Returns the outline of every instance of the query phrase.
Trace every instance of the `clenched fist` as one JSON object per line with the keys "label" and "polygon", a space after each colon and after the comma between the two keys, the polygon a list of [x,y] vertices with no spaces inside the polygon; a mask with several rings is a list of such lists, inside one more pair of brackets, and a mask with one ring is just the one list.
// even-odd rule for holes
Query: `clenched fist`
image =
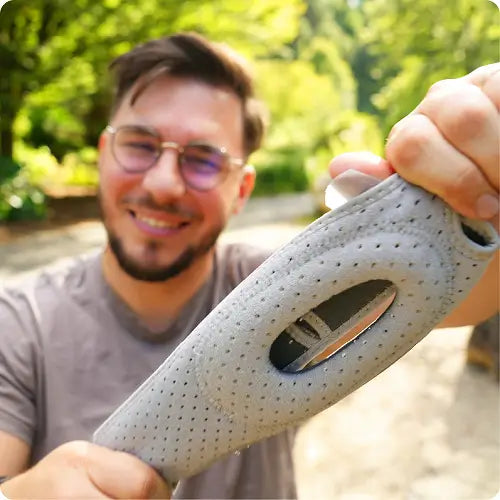
{"label": "clenched fist", "polygon": [[74,441],[58,447],[32,468],[4,483],[1,487],[5,496],[10,499],[73,499],[77,498],[94,499],[110,498],[129,499],[170,499],[170,492],[168,487],[154,470],[133,456],[122,452],[117,452],[83,441]]}
{"label": "clenched fist", "polygon": [[[346,170],[353,169],[384,179],[396,171],[403,179],[439,196],[457,212],[469,218],[488,220],[499,230],[500,120],[500,62],[479,68],[466,76],[458,79],[441,81],[433,85],[416,109],[394,126],[386,144],[386,160],[370,153],[347,153],[334,158],[329,166],[330,176],[335,177]],[[451,327],[478,324],[498,312],[499,296],[499,251],[480,280],[469,295],[440,326]]]}
{"label": "clenched fist", "polygon": [[416,109],[393,127],[386,146],[386,160],[367,154],[351,153],[337,157],[330,163],[330,172],[333,177],[351,167],[382,178],[395,171],[406,180],[439,196],[458,212],[467,217],[495,221],[499,208],[500,114],[500,62],[482,67],[461,78],[441,81],[433,85]]}

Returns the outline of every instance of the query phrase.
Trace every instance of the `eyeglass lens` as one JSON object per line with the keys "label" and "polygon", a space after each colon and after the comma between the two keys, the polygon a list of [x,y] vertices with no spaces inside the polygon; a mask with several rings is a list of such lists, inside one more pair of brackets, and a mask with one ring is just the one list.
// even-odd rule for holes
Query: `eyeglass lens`
{"label": "eyeglass lens", "polygon": [[[212,188],[221,181],[228,168],[228,157],[221,151],[215,147],[205,144],[189,144],[183,148],[183,152],[179,154],[179,168],[184,181],[190,186],[196,189],[204,190]],[[143,172],[152,167],[162,153],[162,147],[160,138],[149,132],[135,127],[124,127],[116,131],[114,141],[114,152],[116,159],[125,170],[136,173]]]}

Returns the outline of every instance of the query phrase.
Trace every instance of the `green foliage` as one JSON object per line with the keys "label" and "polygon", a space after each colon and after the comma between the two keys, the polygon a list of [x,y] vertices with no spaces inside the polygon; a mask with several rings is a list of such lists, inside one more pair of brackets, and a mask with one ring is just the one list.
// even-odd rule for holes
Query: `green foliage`
{"label": "green foliage", "polygon": [[0,183],[11,179],[16,176],[19,172],[22,167],[10,158],[2,156],[0,156]]}
{"label": "green foliage", "polygon": [[[304,6],[302,0],[253,0],[250,5],[245,0],[188,0],[181,2],[174,0],[108,0],[100,3],[90,0],[14,0],[5,5],[0,16],[0,59],[5,72],[0,83],[0,116],[8,118],[0,123],[0,127],[8,134],[12,123],[22,107],[28,108],[27,115],[33,118],[35,126],[24,139],[37,147],[43,139],[59,160],[70,148],[80,148],[95,141],[106,122],[109,91],[107,67],[111,59],[141,42],[180,30],[195,30],[214,39],[224,41],[249,55],[265,54],[270,50],[277,50],[295,36]],[[4,133],[0,151],[9,156],[11,142]]]}
{"label": "green foliage", "polygon": [[415,107],[432,83],[440,79],[464,75],[479,65],[497,61],[500,36],[500,15],[496,5],[486,0],[458,0],[451,2],[436,0],[252,0],[80,0],[12,0],[3,7],[0,16],[0,62],[4,71],[0,80],[0,154],[14,158],[19,165],[0,162],[1,218],[18,203],[16,196],[33,203],[33,214],[40,206],[32,200],[31,186],[97,185],[98,180],[96,142],[107,121],[110,92],[107,66],[110,60],[141,42],[178,31],[193,30],[230,45],[254,62],[260,95],[269,105],[272,121],[265,147],[251,158],[259,173],[256,194],[306,189],[320,182],[332,156],[350,150],[368,150],[382,154],[385,137],[392,125]]}
{"label": "green foliage", "polygon": [[98,183],[97,154],[97,149],[90,147],[85,147],[78,151],[69,153],[64,156],[61,163],[52,155],[50,149],[45,146],[35,149],[29,147],[22,143],[18,143],[16,149],[16,158],[19,158],[19,162],[22,166],[25,175],[29,182],[42,189],[50,190],[54,189],[58,190],[65,186],[78,186],[96,188]]}
{"label": "green foliage", "polygon": [[370,151],[376,154],[382,155],[383,151],[383,139],[376,117],[356,111],[352,110],[341,113],[336,120],[324,129],[324,138],[322,146],[317,148],[312,155],[308,157],[305,163],[305,168],[310,186],[314,189],[320,188],[324,183],[324,178],[328,176],[326,168],[330,161],[333,157],[346,152],[355,151]]}
{"label": "green foliage", "polygon": [[4,157],[0,157],[0,221],[12,221],[27,220],[43,218],[45,214],[44,197],[43,193],[30,182],[19,164],[15,163],[12,159]]}
{"label": "green foliage", "polygon": [[341,57],[337,49],[324,38],[316,36],[300,53],[300,59],[291,61],[281,60],[259,61],[256,66],[260,93],[269,104],[272,125],[264,149],[251,158],[258,171],[258,185],[270,179],[276,179],[270,187],[257,189],[257,194],[264,191],[304,190],[317,184],[318,179],[325,175],[327,165],[333,156],[349,150],[370,149],[376,152],[381,152],[382,139],[376,120],[356,110],[356,84],[348,64]]}
{"label": "green foliage", "polygon": [[58,179],[60,168],[56,158],[51,154],[50,149],[46,146],[42,146],[36,149],[29,146],[22,142],[17,142],[15,149],[15,158],[22,167],[24,173],[31,183],[38,186],[43,186],[50,182],[51,179]]}
{"label": "green foliage", "polygon": [[497,6],[487,0],[457,0],[453,2],[443,2],[436,0],[373,0],[363,3],[363,14],[370,21],[360,33],[360,38],[375,62],[371,70],[371,75],[378,84],[371,97],[379,114],[383,132],[387,133],[393,124],[410,112],[424,96],[428,88],[438,80],[463,76],[479,66],[498,61],[500,38],[500,13]]}
{"label": "green foliage", "polygon": [[[275,52],[295,37],[304,7],[303,0],[253,0],[250,5],[244,0],[106,0],[100,3],[89,0],[13,0],[3,7],[0,17],[0,59],[4,72],[0,81],[0,154],[16,158],[23,166],[22,179],[1,188],[5,191],[3,198],[9,197],[12,189],[26,192],[26,200],[31,199],[28,190],[29,183],[44,186],[78,185],[95,186],[98,175],[93,146],[107,121],[110,90],[107,68],[110,60],[141,42],[181,30],[195,30],[214,39],[226,42],[250,57]],[[7,210],[5,206],[0,217],[6,217]],[[35,195],[34,209],[38,207],[38,199]]]}
{"label": "green foliage", "polygon": [[256,196],[270,195],[289,192],[306,191],[309,185],[307,176],[304,167],[304,152],[293,148],[284,148],[277,151],[267,153],[265,160],[258,169],[258,174],[254,194]]}
{"label": "green foliage", "polygon": [[64,184],[68,185],[89,187],[93,188],[97,188],[99,177],[97,165],[97,152],[96,148],[86,147],[75,153],[68,153],[64,158],[62,164],[62,170],[64,177]]}

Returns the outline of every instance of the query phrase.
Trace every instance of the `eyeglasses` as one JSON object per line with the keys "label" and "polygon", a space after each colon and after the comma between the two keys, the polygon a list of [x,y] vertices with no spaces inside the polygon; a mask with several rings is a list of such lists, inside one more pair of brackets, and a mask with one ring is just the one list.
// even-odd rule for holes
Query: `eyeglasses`
{"label": "eyeglasses", "polygon": [[158,160],[165,149],[173,149],[177,151],[179,172],[186,185],[200,191],[207,191],[212,189],[223,181],[233,167],[241,167],[245,164],[244,160],[231,157],[225,149],[216,147],[209,144],[195,142],[182,146],[174,142],[164,142],[155,130],[139,126],[123,126],[115,128],[108,125],[105,130],[112,135],[111,147],[113,156],[117,162],[127,173],[143,173],[152,167]]}

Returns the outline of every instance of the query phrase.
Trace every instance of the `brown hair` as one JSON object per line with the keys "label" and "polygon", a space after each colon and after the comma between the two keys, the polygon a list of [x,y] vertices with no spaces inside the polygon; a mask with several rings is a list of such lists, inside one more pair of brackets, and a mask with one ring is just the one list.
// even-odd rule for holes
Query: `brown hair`
{"label": "brown hair", "polygon": [[144,43],[115,59],[110,65],[115,77],[115,90],[112,108],[112,113],[116,112],[126,93],[137,83],[130,100],[132,105],[143,91],[154,79],[165,74],[182,77],[192,77],[210,85],[226,87],[233,91],[242,101],[245,155],[249,155],[260,147],[265,132],[267,115],[263,104],[255,98],[253,80],[241,56],[225,45],[209,41],[198,34],[190,33],[181,33]]}

